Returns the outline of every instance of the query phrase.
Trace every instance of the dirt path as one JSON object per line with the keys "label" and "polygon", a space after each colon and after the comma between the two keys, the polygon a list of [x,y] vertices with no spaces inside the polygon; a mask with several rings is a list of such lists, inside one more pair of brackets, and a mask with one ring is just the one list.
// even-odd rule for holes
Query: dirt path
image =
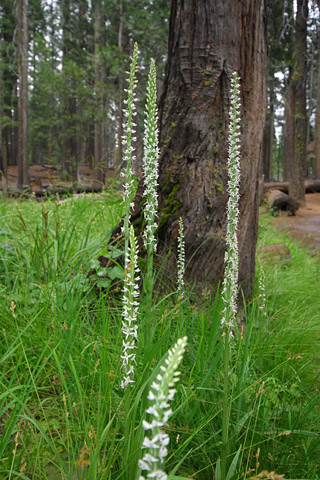
{"label": "dirt path", "polygon": [[320,248],[320,193],[313,193],[311,194],[306,194],[306,206],[299,208],[295,216],[280,216],[274,218],[274,224],[275,226],[285,230],[294,238],[302,242],[312,248]]}

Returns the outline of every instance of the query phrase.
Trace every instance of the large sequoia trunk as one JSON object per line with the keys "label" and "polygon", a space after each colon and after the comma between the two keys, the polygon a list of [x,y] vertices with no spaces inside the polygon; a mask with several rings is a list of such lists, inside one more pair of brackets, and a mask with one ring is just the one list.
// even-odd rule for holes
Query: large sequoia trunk
{"label": "large sequoia trunk", "polygon": [[[245,295],[250,295],[254,279],[255,253],[258,225],[258,195],[259,171],[262,148],[262,136],[266,107],[266,33],[264,0],[173,0],[170,20],[169,49],[164,88],[160,103],[160,145],[161,149],[160,168],[160,191],[159,248],[161,256],[171,248],[176,251],[179,217],[183,217],[186,252],[186,280],[191,284],[196,283],[198,290],[205,288],[215,288],[223,276],[225,247],[227,191],[227,173],[226,168],[228,145],[227,141],[230,80],[233,72],[237,71],[241,78],[242,152],[241,169],[241,188],[239,240],[240,266],[239,276]],[[170,255],[168,265],[175,269],[175,255]]]}
{"label": "large sequoia trunk", "polygon": [[306,150],[307,142],[307,123],[306,100],[307,53],[307,30],[308,0],[297,0],[297,9],[295,31],[295,38],[293,54],[293,73],[291,77],[291,82],[293,93],[293,155],[289,183],[289,194],[298,201],[300,205],[305,205],[305,199],[304,181],[306,176],[307,164],[307,154]]}

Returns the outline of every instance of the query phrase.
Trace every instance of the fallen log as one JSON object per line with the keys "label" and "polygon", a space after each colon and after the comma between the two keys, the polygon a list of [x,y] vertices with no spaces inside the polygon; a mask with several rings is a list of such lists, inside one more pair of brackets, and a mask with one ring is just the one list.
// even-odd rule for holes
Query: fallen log
{"label": "fallen log", "polygon": [[27,198],[33,196],[39,197],[43,197],[55,195],[69,195],[81,193],[97,193],[102,191],[103,187],[95,185],[79,185],[71,187],[62,186],[48,187],[36,189],[27,188],[23,189],[12,188],[7,188],[7,195],[14,197],[22,197]]}
{"label": "fallen log", "polygon": [[273,215],[280,211],[286,211],[290,215],[295,215],[295,213],[299,207],[299,203],[295,199],[279,190],[270,190],[268,196],[267,202],[269,207],[272,211]]}
{"label": "fallen log", "polygon": [[37,196],[43,196],[47,194],[52,195],[57,194],[57,193],[61,195],[62,194],[95,193],[101,192],[103,187],[99,185],[100,186],[94,185],[78,185],[74,187],[57,186],[55,187],[49,187],[40,189],[36,189],[32,192]]}
{"label": "fallen log", "polygon": [[[279,190],[283,192],[284,193],[288,194],[289,187],[289,183],[287,182],[265,182],[264,185],[264,189],[268,191],[269,190]],[[311,193],[320,192],[320,180],[306,180],[305,183],[305,193]]]}

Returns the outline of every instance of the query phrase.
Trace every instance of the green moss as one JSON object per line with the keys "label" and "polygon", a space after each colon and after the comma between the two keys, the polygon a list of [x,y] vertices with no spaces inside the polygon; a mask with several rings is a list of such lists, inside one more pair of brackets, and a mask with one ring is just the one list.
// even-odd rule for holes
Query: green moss
{"label": "green moss", "polygon": [[171,141],[172,137],[171,135],[167,137],[164,141],[164,146],[165,146]]}
{"label": "green moss", "polygon": [[291,80],[293,84],[295,83],[304,76],[303,73],[304,72],[295,71],[291,78]]}
{"label": "green moss", "polygon": [[159,228],[160,228],[166,224],[171,216],[182,206],[182,203],[178,200],[175,197],[176,192],[178,191],[180,187],[180,183],[176,183],[172,188],[171,192],[168,195],[165,201],[165,203],[164,207],[160,209],[160,214],[161,216],[159,222]]}
{"label": "green moss", "polygon": [[[214,179],[215,178],[221,178],[222,174],[222,166],[217,163],[215,165],[214,163],[212,170]],[[214,151],[216,154],[218,150],[218,149],[217,146],[215,146]],[[215,149],[217,150],[216,152],[215,151]]]}
{"label": "green moss", "polygon": [[173,129],[178,125],[176,123],[172,121],[168,130],[168,132],[167,136],[164,141],[164,146],[165,146],[171,141],[172,137],[172,133]]}
{"label": "green moss", "polygon": [[165,205],[171,205],[171,204],[174,199],[174,194],[179,190],[180,186],[179,182],[178,184],[177,182],[173,187],[170,193],[167,197],[165,201]]}
{"label": "green moss", "polygon": [[213,79],[211,77],[211,79],[204,81],[204,86],[207,87],[212,85],[212,83]]}
{"label": "green moss", "polygon": [[224,191],[222,183],[218,182],[213,182],[213,187],[220,193],[224,195],[225,193],[225,191]]}
{"label": "green moss", "polygon": [[170,177],[171,170],[169,168],[168,171],[167,171],[163,186],[161,190],[162,193],[165,193],[168,189],[169,185]]}

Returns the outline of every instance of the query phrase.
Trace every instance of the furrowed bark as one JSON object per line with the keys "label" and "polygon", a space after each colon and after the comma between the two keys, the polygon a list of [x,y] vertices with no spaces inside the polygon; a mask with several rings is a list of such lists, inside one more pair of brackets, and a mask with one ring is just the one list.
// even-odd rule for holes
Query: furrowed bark
{"label": "furrowed bark", "polygon": [[[230,79],[233,72],[237,71],[241,78],[242,158],[239,242],[240,260],[239,276],[245,295],[249,297],[253,285],[258,224],[258,194],[259,172],[266,104],[266,29],[264,0],[246,0],[235,2],[231,0],[209,0],[205,2],[192,0],[173,0],[170,22],[169,51],[163,95],[160,104],[160,145],[161,149],[160,168],[160,190],[159,251],[162,257],[171,249],[176,250],[178,231],[178,217],[183,216],[186,256],[186,279],[189,284],[196,283],[198,290],[204,288],[216,289],[223,276],[224,268],[227,192],[227,141]],[[169,257],[169,267],[174,271],[176,264],[175,255]]]}

